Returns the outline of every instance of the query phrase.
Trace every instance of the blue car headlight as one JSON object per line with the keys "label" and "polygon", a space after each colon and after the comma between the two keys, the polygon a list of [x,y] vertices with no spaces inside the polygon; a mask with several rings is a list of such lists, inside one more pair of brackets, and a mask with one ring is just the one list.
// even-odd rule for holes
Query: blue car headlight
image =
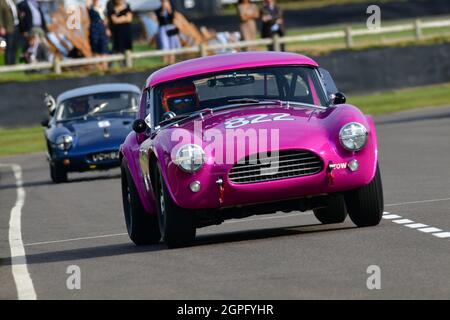
{"label": "blue car headlight", "polygon": [[73,137],[69,135],[61,135],[63,136],[59,136],[56,140],[56,147],[61,150],[64,151],[66,151],[70,149],[73,143]]}

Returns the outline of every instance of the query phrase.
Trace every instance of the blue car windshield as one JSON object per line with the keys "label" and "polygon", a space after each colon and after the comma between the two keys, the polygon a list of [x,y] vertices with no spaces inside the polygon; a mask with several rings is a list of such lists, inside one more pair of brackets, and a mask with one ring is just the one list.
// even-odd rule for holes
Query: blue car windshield
{"label": "blue car windshield", "polygon": [[139,94],[132,92],[108,92],[104,93],[99,93],[74,97],[63,101],[59,105],[56,114],[56,120],[61,121],[74,119],[90,115],[97,115],[109,113],[114,113],[126,111],[137,112],[138,108]]}

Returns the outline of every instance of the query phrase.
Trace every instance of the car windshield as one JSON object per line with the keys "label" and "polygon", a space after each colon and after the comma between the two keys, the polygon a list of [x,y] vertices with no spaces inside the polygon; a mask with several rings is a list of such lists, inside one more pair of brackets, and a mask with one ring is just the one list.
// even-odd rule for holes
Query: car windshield
{"label": "car windshield", "polygon": [[109,113],[114,113],[127,111],[132,112],[137,112],[138,108],[138,104],[139,94],[132,92],[107,92],[103,93],[98,93],[76,97],[65,100],[59,104],[56,115],[56,119],[59,121],[69,120],[90,115],[97,115]]}
{"label": "car windshield", "polygon": [[300,66],[285,66],[281,67],[270,67],[251,69],[236,70],[189,78],[159,85],[155,90],[155,118],[159,123],[167,118],[165,114],[172,111],[177,116],[187,114],[207,108],[211,109],[232,104],[240,104],[253,103],[263,100],[277,100],[297,102],[312,105],[327,106],[327,99],[319,75],[315,68]]}

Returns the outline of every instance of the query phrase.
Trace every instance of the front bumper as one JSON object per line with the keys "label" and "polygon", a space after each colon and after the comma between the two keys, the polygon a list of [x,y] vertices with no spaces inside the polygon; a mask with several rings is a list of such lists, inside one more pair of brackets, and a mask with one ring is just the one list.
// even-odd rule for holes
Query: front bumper
{"label": "front bumper", "polygon": [[114,152],[118,154],[118,149],[116,150],[102,150],[93,152],[85,153],[79,153],[71,151],[69,152],[58,152],[49,157],[49,161],[56,163],[61,163],[67,171],[72,172],[80,172],[96,170],[107,170],[116,167],[120,166],[120,162],[119,157],[113,159],[109,159],[98,161],[93,161],[92,154],[99,153],[107,153]]}
{"label": "front bumper", "polygon": [[[232,166],[207,164],[198,172],[193,174],[188,174],[182,171],[172,163],[169,163],[167,170],[167,185],[174,201],[181,207],[188,209],[212,209],[243,206],[261,203],[276,202],[286,200],[317,196],[347,191],[366,185],[373,179],[375,173],[377,157],[376,152],[367,150],[356,153],[330,151],[332,152],[319,152],[312,150],[321,157],[325,165],[322,171],[313,175],[248,184],[235,184],[230,181],[228,174]],[[358,160],[359,168],[354,173],[346,166],[334,166],[331,177],[327,168],[329,163],[336,164],[345,164],[354,159]],[[200,191],[196,193],[192,192],[189,187],[193,181],[199,181],[201,185]],[[222,180],[222,191],[218,182]]]}

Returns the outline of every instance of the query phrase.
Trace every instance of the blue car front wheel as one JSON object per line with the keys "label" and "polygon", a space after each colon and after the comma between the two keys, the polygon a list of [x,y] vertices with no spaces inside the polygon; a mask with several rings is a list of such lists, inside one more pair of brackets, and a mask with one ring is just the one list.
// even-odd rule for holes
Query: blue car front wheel
{"label": "blue car front wheel", "polygon": [[54,183],[62,183],[67,181],[67,171],[61,163],[55,162],[50,162],[50,174],[51,178]]}

